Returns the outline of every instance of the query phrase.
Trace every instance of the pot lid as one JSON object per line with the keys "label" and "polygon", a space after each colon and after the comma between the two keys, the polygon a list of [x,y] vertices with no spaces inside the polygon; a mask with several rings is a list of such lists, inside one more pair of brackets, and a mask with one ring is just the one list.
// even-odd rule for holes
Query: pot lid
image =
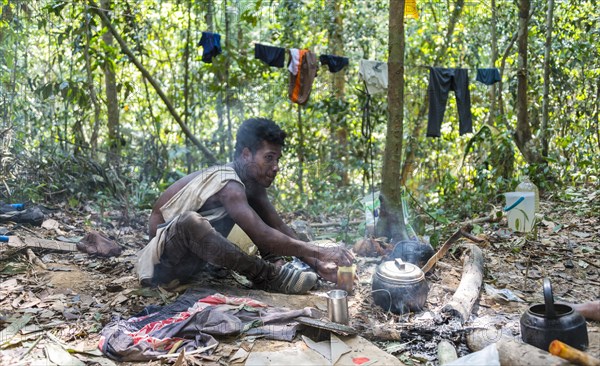
{"label": "pot lid", "polygon": [[394,260],[385,262],[380,265],[376,273],[383,279],[395,282],[411,283],[420,281],[425,278],[423,271],[417,266],[411,263],[403,262],[399,257]]}

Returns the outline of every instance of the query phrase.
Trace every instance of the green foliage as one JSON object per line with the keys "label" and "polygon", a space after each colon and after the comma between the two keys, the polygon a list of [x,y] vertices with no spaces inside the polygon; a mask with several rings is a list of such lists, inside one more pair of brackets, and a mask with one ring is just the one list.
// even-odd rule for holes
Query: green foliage
{"label": "green foliage", "polygon": [[[357,77],[360,58],[388,61],[388,1],[341,1],[343,50],[351,65],[342,71],[347,81],[343,98],[338,97],[327,68],[320,68],[308,104],[301,109],[304,140],[299,139],[298,109],[287,98],[288,70],[269,67],[253,57],[253,43],[258,42],[288,48],[309,48],[320,55],[331,52],[328,30],[335,30],[332,1],[176,1],[143,0],[136,2],[112,1],[111,21],[130,49],[157,82],[195,136],[223,162],[230,160],[233,137],[241,120],[254,116],[273,118],[290,133],[277,186],[270,191],[279,209],[290,212],[303,209],[310,217],[338,216],[341,223],[362,219],[363,213],[356,200],[372,189],[379,189],[386,134],[388,107],[385,94],[371,96],[367,122],[365,84]],[[33,6],[22,1],[4,0],[0,17],[0,113],[2,117],[0,170],[8,187],[1,197],[40,202],[63,200],[73,208],[91,200],[102,207],[149,208],[156,196],[176,179],[207,164],[201,152],[187,139],[154,89],[114,42],[111,46],[102,40],[107,29],[84,2],[47,0]],[[492,107],[490,88],[474,81],[470,85],[475,134],[458,136],[458,115],[451,92],[439,140],[424,137],[427,120],[427,66],[467,67],[473,81],[476,68],[492,65],[489,2],[467,2],[448,41],[446,37],[454,2],[419,3],[420,20],[406,19],[405,94],[405,156],[414,153],[414,168],[405,185],[419,204],[414,211],[422,223],[415,225],[420,235],[430,235],[435,243],[441,225],[484,213],[502,201],[499,194],[511,190],[522,175],[528,174],[544,193],[579,184],[598,184],[600,140],[598,128],[600,78],[597,5],[591,0],[555,3],[548,132],[549,153],[545,164],[528,164],[515,148],[514,139],[517,56],[515,47],[507,49],[517,24],[517,6],[510,2],[497,4],[498,59],[492,64],[498,68],[506,50],[502,89],[498,91],[503,104]],[[545,27],[545,2],[539,2],[530,23],[528,71],[530,116],[534,148],[540,149]],[[105,66],[116,72],[120,115],[119,135],[124,146],[118,159],[109,158],[111,143],[108,138],[104,70]],[[210,63],[202,62],[202,47],[196,45],[204,29],[222,34],[223,52]],[[348,238],[364,229],[347,227],[337,235]],[[339,133],[344,132],[347,143],[342,145]],[[297,152],[305,154],[302,168]],[[303,195],[298,179],[303,176]]]}

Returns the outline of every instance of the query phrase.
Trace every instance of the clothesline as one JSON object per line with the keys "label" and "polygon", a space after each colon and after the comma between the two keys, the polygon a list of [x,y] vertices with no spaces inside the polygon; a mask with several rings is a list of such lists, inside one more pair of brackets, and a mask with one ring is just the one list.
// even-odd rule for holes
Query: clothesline
{"label": "clothesline", "polygon": [[[291,48],[271,45],[256,41],[251,42],[255,49],[255,58],[259,59],[264,58],[264,62],[270,66],[282,68],[285,62],[285,54],[299,48]],[[198,45],[205,43],[208,47],[204,47],[203,58],[203,62],[207,56],[209,62],[215,56],[221,53],[220,38],[220,34],[209,32],[202,32],[202,37]],[[349,64],[350,59],[348,57],[323,53],[319,58],[322,63],[329,66],[331,72],[338,72]],[[466,69],[470,71],[477,71],[481,69],[494,69],[489,67],[469,67],[457,66],[453,67],[443,66],[435,66],[438,67],[461,69]],[[405,68],[422,68],[429,69],[433,66],[419,65],[404,65]],[[519,68],[507,67],[503,67],[503,71],[519,70]],[[257,48],[261,49],[257,56]],[[327,59],[325,63],[321,57]]]}

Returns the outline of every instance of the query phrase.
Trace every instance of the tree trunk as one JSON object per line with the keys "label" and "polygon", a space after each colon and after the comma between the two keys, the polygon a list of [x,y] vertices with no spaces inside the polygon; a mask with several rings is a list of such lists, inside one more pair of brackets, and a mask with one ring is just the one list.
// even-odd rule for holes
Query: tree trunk
{"label": "tree trunk", "polygon": [[[231,162],[233,159],[233,143],[232,130],[231,107],[232,94],[230,84],[230,78],[231,60],[229,56],[225,54],[224,61],[225,66],[224,71],[225,82],[222,84],[225,88],[225,97],[226,95],[225,103],[227,122],[227,131],[225,139],[227,153]],[[225,38],[223,41],[223,48],[226,52],[231,45],[230,38],[231,40],[230,33],[231,24],[230,15],[230,11],[228,11],[228,2],[225,0],[223,3],[225,18]]]}
{"label": "tree trunk", "polygon": [[376,234],[385,236],[395,241],[409,239],[406,232],[401,200],[402,194],[402,186],[399,182],[403,148],[404,98],[404,56],[405,46],[404,23],[404,14],[405,0],[389,0],[389,36],[388,81],[388,118],[386,139],[382,170],[381,201],[382,207],[380,219]]}
{"label": "tree trunk", "polygon": [[530,6],[530,0],[519,0],[519,23],[517,40],[518,54],[517,87],[517,98],[516,102],[517,116],[517,127],[515,133],[516,142],[519,148],[524,147],[526,143],[530,141],[532,137],[528,119],[527,100],[527,90],[528,86],[527,73],[527,57],[528,35],[528,21],[527,16]]}
{"label": "tree trunk", "polygon": [[528,163],[539,163],[543,162],[542,158],[537,152],[533,144],[531,128],[528,118],[528,102],[527,98],[528,82],[527,62],[528,60],[527,54],[528,48],[528,16],[530,9],[530,0],[519,0],[519,25],[517,41],[518,49],[517,93],[516,108],[517,106],[517,126],[515,132],[515,141],[517,146]]}
{"label": "tree trunk", "polygon": [[304,146],[305,141],[304,132],[302,120],[302,106],[299,104],[297,104],[298,134],[298,144],[297,148],[298,166],[298,183],[299,193],[302,198],[304,193],[303,182],[303,173],[305,157],[303,145]]}
{"label": "tree trunk", "polygon": [[547,5],[546,32],[546,36],[544,60],[544,79],[543,92],[542,115],[541,131],[542,155],[546,159],[548,156],[548,134],[548,121],[549,113],[548,109],[549,99],[550,71],[550,66],[552,42],[553,22],[553,16],[554,0],[548,0]]}
{"label": "tree trunk", "polygon": [[91,61],[89,53],[91,33],[91,30],[89,24],[89,18],[87,15],[87,6],[86,9],[85,25],[86,39],[85,46],[83,49],[88,88],[88,90],[94,111],[94,115],[92,129],[92,133],[90,137],[91,153],[92,158],[96,157],[98,145],[98,139],[100,124],[100,119],[101,107],[95,90],[93,74],[91,68]]}
{"label": "tree trunk", "polygon": [[599,77],[596,81],[597,95],[595,101],[596,109],[595,114],[595,118],[597,141],[598,147],[600,151],[600,79]]}
{"label": "tree trunk", "polygon": [[[406,156],[402,170],[400,183],[402,186],[406,185],[408,177],[412,176],[412,173],[415,167],[416,152],[418,151],[419,147],[418,142],[424,125],[422,122],[423,118],[427,115],[428,102],[428,98],[426,98],[418,112],[411,135],[413,138],[409,140],[408,146],[406,150]],[[453,9],[446,34],[444,43],[437,55],[434,62],[434,66],[437,66],[443,59],[451,43],[454,31],[464,7],[464,0],[457,0]]]}
{"label": "tree trunk", "polygon": [[[189,64],[191,44],[191,32],[192,28],[191,21],[191,14],[192,4],[190,0],[187,0],[187,22],[184,55],[183,54],[184,62],[184,91],[183,89],[184,96],[183,119],[184,123],[189,126],[189,115],[190,93],[189,84],[190,66]],[[194,170],[191,151],[191,141],[187,138],[185,139],[186,149],[186,156],[187,170],[188,174]]]}
{"label": "tree trunk", "polygon": [[[491,0],[491,19],[490,23],[491,41],[491,50],[490,67],[495,68],[498,57],[497,34],[497,9],[495,0]],[[498,91],[498,84],[496,83],[489,87],[489,94],[491,105],[490,103],[488,124],[494,126],[496,118],[496,95]]]}
{"label": "tree trunk", "polygon": [[[105,60],[103,69],[105,77],[105,87],[107,110],[107,119],[109,150],[109,157],[108,161],[113,161],[118,167],[119,163],[121,144],[119,118],[119,108],[117,87],[115,71],[111,63]],[[113,43],[113,36],[109,30],[102,35],[103,42],[111,48]],[[107,15],[111,7],[111,0],[101,0],[101,7]]]}
{"label": "tree trunk", "polygon": [[[160,86],[143,65],[139,61],[112,25],[109,19],[103,11],[97,11],[97,14],[101,17],[104,24],[113,35],[118,42],[123,52],[128,56],[130,60],[142,74],[146,80],[148,80],[166,106],[168,110],[187,136],[202,152],[207,159],[208,163],[213,164],[217,163],[216,157],[195,137],[181,118],[166,95],[165,95]],[[89,0],[90,7],[93,9],[98,9],[98,7],[93,0]]]}
{"label": "tree trunk", "polygon": [[[498,98],[499,114],[502,120],[508,129],[510,129],[504,110],[503,95],[502,91],[503,89],[503,78],[506,62],[512,48],[517,40],[519,34],[518,29],[513,35],[504,50],[503,55],[500,62],[500,81],[498,84],[498,88],[500,92],[497,94]],[[533,16],[534,7],[529,11],[528,20]]]}
{"label": "tree trunk", "polygon": [[[341,178],[339,186],[349,186],[349,181],[347,165],[348,161],[348,128],[345,116],[346,108],[344,100],[345,90],[345,72],[331,73],[331,78],[334,94],[334,99],[330,108],[330,115],[331,130],[336,142],[333,147],[331,162],[341,162],[333,168]],[[343,20],[341,10],[342,0],[333,0],[333,24],[329,27],[330,49],[331,54],[338,55],[344,55],[343,30]]]}

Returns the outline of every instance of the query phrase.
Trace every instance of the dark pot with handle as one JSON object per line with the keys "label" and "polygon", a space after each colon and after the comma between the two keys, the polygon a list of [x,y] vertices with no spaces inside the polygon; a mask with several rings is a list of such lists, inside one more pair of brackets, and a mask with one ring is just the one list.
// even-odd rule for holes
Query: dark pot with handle
{"label": "dark pot with handle", "polygon": [[386,261],[379,265],[373,277],[372,284],[372,295],[375,303],[384,309],[397,314],[401,314],[413,311],[418,311],[422,310],[426,301],[429,288],[425,278],[424,272],[414,264],[404,262],[399,258],[390,261]]}
{"label": "dark pot with handle", "polygon": [[544,304],[535,304],[529,307],[526,312],[520,318],[521,336],[524,342],[548,352],[550,343],[554,340],[557,339],[571,346],[584,351],[588,346],[588,336],[585,318],[570,306],[565,304],[554,304],[552,289],[549,278],[545,278],[543,282]]}
{"label": "dark pot with handle", "polygon": [[402,259],[403,262],[411,263],[417,266],[422,267],[434,254],[434,248],[429,244],[414,240],[403,240],[396,243],[389,257],[393,259],[398,258]]}

